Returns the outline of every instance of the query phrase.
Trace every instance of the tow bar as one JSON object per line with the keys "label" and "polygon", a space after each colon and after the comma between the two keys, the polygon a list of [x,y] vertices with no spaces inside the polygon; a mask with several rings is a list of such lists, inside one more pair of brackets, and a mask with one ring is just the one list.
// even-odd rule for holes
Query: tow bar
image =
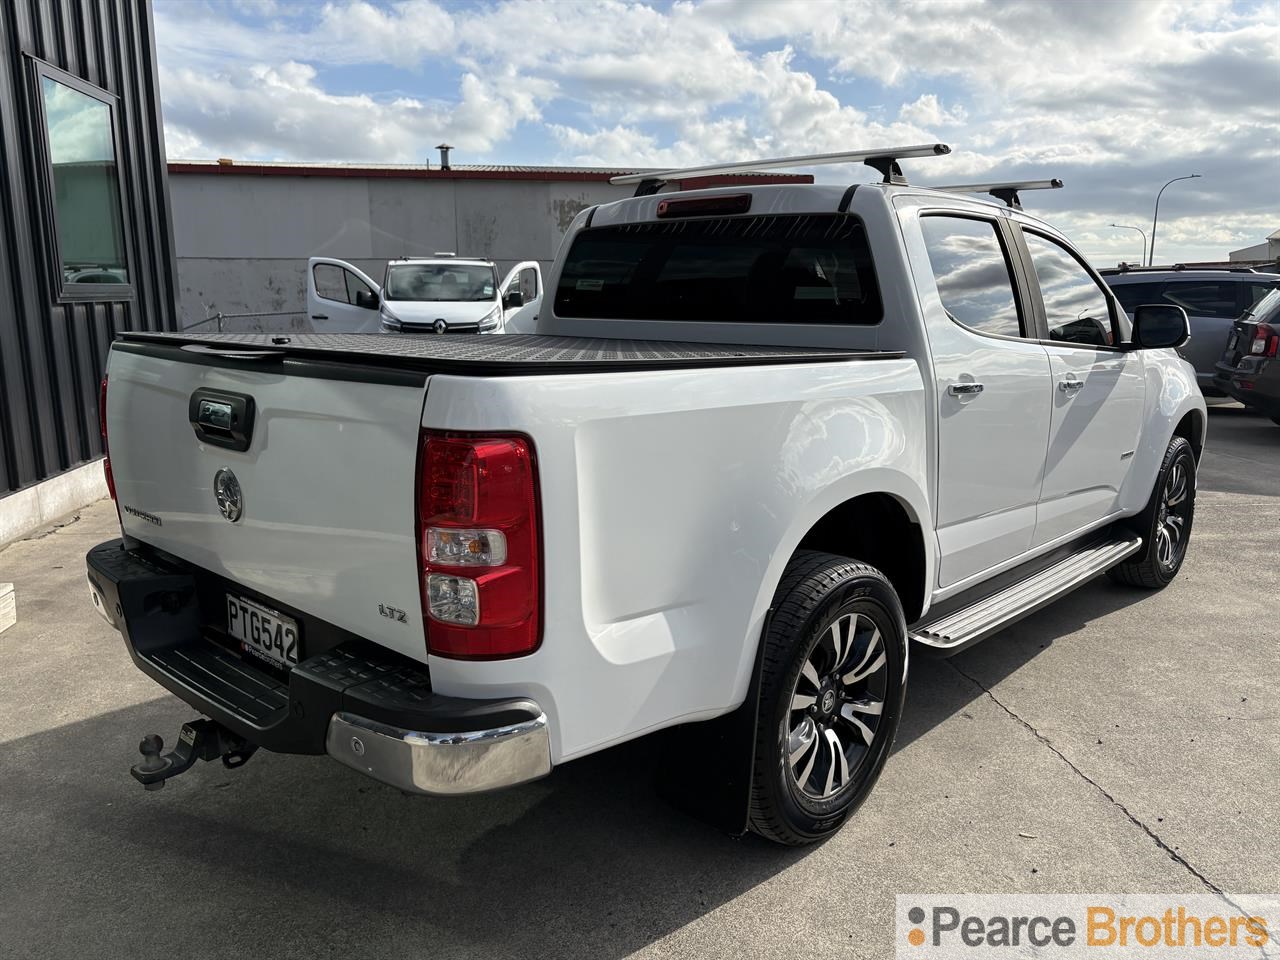
{"label": "tow bar", "polygon": [[208,761],[221,758],[225,768],[233,769],[245,764],[257,749],[257,745],[250,743],[214,721],[202,718],[188,722],[181,728],[176,749],[161,756],[165,744],[159,735],[151,734],[143,738],[138,748],[144,759],[131,767],[131,774],[149,791],[160,790],[166,781],[190,769],[197,760]]}

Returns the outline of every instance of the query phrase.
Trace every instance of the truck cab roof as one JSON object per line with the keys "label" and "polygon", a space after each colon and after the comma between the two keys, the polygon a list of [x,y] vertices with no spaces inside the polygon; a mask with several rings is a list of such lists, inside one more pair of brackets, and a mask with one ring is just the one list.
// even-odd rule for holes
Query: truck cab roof
{"label": "truck cab roof", "polygon": [[1014,209],[991,198],[916,185],[860,182],[852,184],[770,184],[739,186],[720,186],[631,197],[599,205],[584,212],[571,228],[570,233],[587,228],[664,219],[681,219],[678,214],[667,214],[676,203],[702,199],[750,197],[750,201],[740,211],[726,211],[723,216],[750,216],[792,214],[860,213],[867,206],[890,207],[900,197],[925,198],[949,209],[978,211],[988,216],[994,210],[1053,233],[1059,233],[1051,224],[1020,208]]}

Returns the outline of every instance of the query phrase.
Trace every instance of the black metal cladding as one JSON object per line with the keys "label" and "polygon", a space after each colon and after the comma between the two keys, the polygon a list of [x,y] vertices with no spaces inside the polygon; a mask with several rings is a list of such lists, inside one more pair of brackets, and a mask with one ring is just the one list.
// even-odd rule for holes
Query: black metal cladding
{"label": "black metal cladding", "polygon": [[[65,471],[102,454],[98,423],[98,389],[110,343],[121,330],[175,330],[176,278],[152,19],[148,0],[0,0],[0,496]],[[122,302],[59,301],[56,289],[59,269],[43,148],[44,131],[38,120],[33,56],[116,96],[116,143],[124,234],[133,298]]]}

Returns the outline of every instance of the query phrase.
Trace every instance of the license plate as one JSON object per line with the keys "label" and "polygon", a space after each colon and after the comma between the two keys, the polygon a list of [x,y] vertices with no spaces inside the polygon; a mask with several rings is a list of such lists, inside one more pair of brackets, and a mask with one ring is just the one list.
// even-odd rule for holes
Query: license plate
{"label": "license plate", "polygon": [[279,667],[288,669],[297,664],[299,655],[299,633],[296,621],[244,598],[227,594],[227,631],[230,636],[238,640],[244,652]]}
{"label": "license plate", "polygon": [[1233,332],[1230,337],[1228,342],[1227,349],[1229,351],[1234,349],[1238,341],[1238,333]]}

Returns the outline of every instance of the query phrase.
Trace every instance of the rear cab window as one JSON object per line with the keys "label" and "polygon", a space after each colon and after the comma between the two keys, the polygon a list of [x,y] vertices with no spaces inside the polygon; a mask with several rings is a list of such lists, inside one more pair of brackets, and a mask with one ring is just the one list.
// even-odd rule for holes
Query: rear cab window
{"label": "rear cab window", "polygon": [[849,214],[690,218],[585,229],[576,236],[562,268],[554,303],[555,315],[567,318],[704,322],[875,325],[884,313],[862,221]]}

